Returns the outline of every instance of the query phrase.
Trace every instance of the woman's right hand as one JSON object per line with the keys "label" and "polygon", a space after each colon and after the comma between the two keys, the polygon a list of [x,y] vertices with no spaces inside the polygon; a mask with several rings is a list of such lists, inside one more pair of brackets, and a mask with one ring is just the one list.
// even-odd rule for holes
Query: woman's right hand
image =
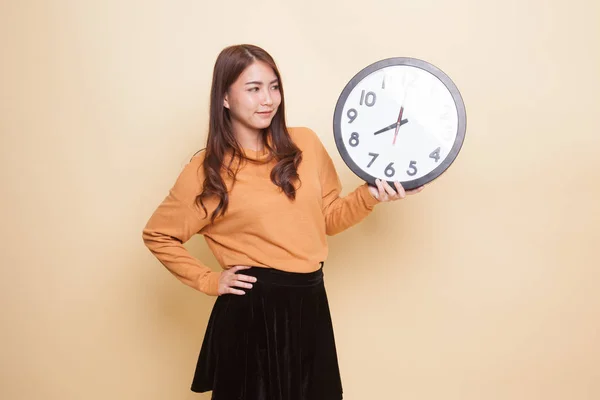
{"label": "woman's right hand", "polygon": [[250,266],[245,266],[237,265],[221,272],[221,274],[219,278],[218,295],[228,294],[243,295],[246,293],[233,287],[238,287],[250,289],[254,286],[251,284],[257,281],[256,277],[236,273],[238,271],[251,268]]}

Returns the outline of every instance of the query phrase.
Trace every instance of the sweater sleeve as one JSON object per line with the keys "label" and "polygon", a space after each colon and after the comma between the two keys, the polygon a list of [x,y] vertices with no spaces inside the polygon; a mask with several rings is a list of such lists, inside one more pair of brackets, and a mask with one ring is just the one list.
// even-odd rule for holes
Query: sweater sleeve
{"label": "sweater sleeve", "polygon": [[218,295],[218,284],[220,273],[213,271],[207,266],[192,256],[183,245],[195,234],[200,232],[210,222],[211,208],[207,207],[208,214],[204,218],[204,212],[195,205],[195,197],[199,193],[201,178],[198,173],[201,164],[197,158],[186,165],[166,197],[154,212],[143,230],[142,236],[145,244],[154,255],[174,276],[187,285],[209,295]]}
{"label": "sweater sleeve", "polygon": [[315,134],[316,149],[319,168],[319,174],[321,183],[322,199],[322,207],[326,225],[326,233],[331,236],[339,233],[362,221],[366,216],[370,214],[374,207],[380,201],[370,194],[367,183],[362,184],[352,192],[348,194],[344,197],[340,197],[342,186],[333,162],[320,140]]}

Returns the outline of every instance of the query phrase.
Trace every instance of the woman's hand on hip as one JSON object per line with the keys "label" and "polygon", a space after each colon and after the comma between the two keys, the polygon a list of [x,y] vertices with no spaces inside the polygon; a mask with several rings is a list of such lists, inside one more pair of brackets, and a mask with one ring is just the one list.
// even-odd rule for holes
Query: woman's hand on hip
{"label": "woman's hand on hip", "polygon": [[242,290],[234,288],[236,287],[250,289],[254,286],[251,284],[257,281],[256,277],[236,273],[238,271],[251,268],[250,266],[245,266],[237,265],[221,272],[219,279],[218,291],[218,295],[228,294],[243,295],[246,293]]}
{"label": "woman's hand on hip", "polygon": [[423,190],[424,186],[421,186],[415,189],[411,190],[405,191],[401,184],[397,181],[394,182],[396,188],[395,190],[384,180],[376,179],[376,183],[377,187],[370,186],[368,187],[371,195],[380,201],[383,202],[393,201],[403,199],[406,195],[410,195],[418,193]]}

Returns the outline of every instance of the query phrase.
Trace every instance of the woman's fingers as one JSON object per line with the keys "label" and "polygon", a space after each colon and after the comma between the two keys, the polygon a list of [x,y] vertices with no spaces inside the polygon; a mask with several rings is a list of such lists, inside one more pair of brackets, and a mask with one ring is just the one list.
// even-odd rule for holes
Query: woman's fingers
{"label": "woman's fingers", "polygon": [[[252,268],[248,266],[234,266],[235,271],[232,275],[232,281],[231,286],[237,286],[247,288],[252,288],[253,285],[251,284],[257,281],[257,277],[236,273],[235,272],[242,270]],[[249,281],[251,283],[245,283]]]}
{"label": "woman's fingers", "polygon": [[250,289],[254,286],[250,283],[244,282],[240,280],[232,280],[229,286],[232,287],[238,287],[243,288]]}
{"label": "woman's fingers", "polygon": [[221,273],[219,293],[222,294],[226,294],[245,295],[244,291],[236,288],[250,289],[253,287],[252,283],[256,282],[258,278],[249,275],[237,274],[238,271],[251,268],[252,267],[238,265],[226,270]]}
{"label": "woman's fingers", "polygon": [[388,199],[385,189],[381,180],[380,179],[376,179],[376,182],[375,180],[378,190],[378,199],[381,201],[387,201]]}
{"label": "woman's fingers", "polygon": [[399,197],[402,198],[404,198],[406,194],[406,193],[403,187],[400,183],[399,181],[395,181],[394,184],[396,188],[396,192],[397,192]]}
{"label": "woman's fingers", "polygon": [[242,290],[236,289],[232,287],[228,287],[227,292],[227,293],[237,295],[245,295],[245,292]]}
{"label": "woman's fingers", "polygon": [[397,192],[389,185],[387,181],[383,180],[385,181],[382,181],[385,192],[386,190],[387,195],[391,197],[395,197],[397,196]]}
{"label": "woman's fingers", "polygon": [[254,283],[255,282],[257,281],[257,278],[253,276],[244,275],[240,274],[236,274],[235,276],[237,279],[237,280]]}
{"label": "woman's fingers", "polygon": [[397,199],[399,195],[399,193],[395,190],[384,180],[377,179],[376,182],[379,192],[379,200],[382,201],[389,201],[391,197],[391,199]]}
{"label": "woman's fingers", "polygon": [[405,190],[402,185],[399,181],[394,181],[395,190],[386,180],[376,179],[375,182],[377,187],[378,193],[377,199],[384,202],[396,200],[403,199],[408,195],[412,195],[423,191],[424,185],[411,190]]}

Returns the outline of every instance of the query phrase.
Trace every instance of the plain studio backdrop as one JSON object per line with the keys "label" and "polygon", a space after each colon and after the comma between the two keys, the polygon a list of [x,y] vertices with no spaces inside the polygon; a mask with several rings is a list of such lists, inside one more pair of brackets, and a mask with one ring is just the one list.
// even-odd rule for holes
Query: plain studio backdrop
{"label": "plain studio backdrop", "polygon": [[[213,299],[181,284],[143,247],[141,230],[191,155],[205,144],[212,67],[219,51],[230,44],[255,43],[273,54],[284,76],[289,126],[305,125],[316,131],[333,158],[346,193],[362,183],[344,164],[333,142],[332,117],[336,101],[345,84],[363,67],[380,59],[399,56],[425,59],[445,71],[459,87],[467,108],[467,133],[463,149],[449,170],[417,196],[378,206],[365,221],[330,240],[330,255],[325,268],[346,400],[372,399],[467,400],[590,400],[600,398],[600,231],[600,127],[598,120],[600,84],[600,2],[593,0],[533,0],[257,1],[59,1],[5,0],[0,3],[1,261],[0,398],[9,400],[210,399],[188,391]],[[199,235],[185,246],[214,269],[220,268]]]}

